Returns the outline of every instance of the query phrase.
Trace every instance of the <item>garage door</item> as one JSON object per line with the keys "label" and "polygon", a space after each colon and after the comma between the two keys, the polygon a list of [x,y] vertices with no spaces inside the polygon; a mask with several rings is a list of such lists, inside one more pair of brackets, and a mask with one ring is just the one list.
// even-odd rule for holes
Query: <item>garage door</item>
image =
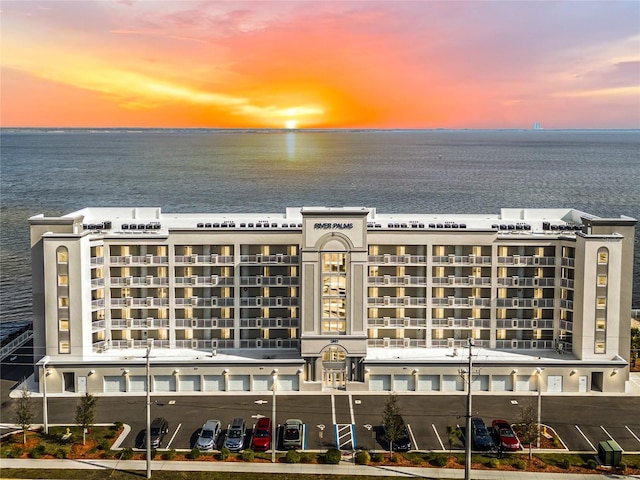
{"label": "garage door", "polygon": [[489,391],[489,375],[480,375],[472,378],[471,387],[473,391]]}
{"label": "garage door", "polygon": [[146,376],[130,376],[129,379],[129,392],[147,392],[147,387]]}
{"label": "garage door", "polygon": [[267,375],[255,375],[253,378],[253,391],[270,391],[272,382],[271,376]]}
{"label": "garage door", "polygon": [[250,391],[249,375],[238,375],[236,376],[229,376],[229,391]]}
{"label": "garage door", "polygon": [[125,392],[126,382],[124,376],[118,375],[120,376],[104,376],[104,392],[106,393]]}
{"label": "garage door", "polygon": [[200,375],[185,375],[179,377],[179,381],[180,391],[185,392],[189,392],[200,391]]}
{"label": "garage door", "polygon": [[154,377],[154,392],[169,392],[176,391],[176,383],[174,375],[159,375]]}
{"label": "garage door", "polygon": [[370,391],[390,391],[390,375],[370,375],[369,386]]}
{"label": "garage door", "polygon": [[563,377],[560,375],[551,375],[547,377],[547,392],[558,393],[562,392]]}
{"label": "garage door", "polygon": [[413,391],[415,387],[414,379],[412,375],[394,375],[393,386],[394,391],[400,392]]}
{"label": "garage door", "polygon": [[418,390],[423,391],[440,391],[440,377],[437,375],[421,375],[418,379]]}
{"label": "garage door", "polygon": [[491,378],[491,390],[496,392],[511,391],[513,390],[513,383],[511,375],[493,375]]}
{"label": "garage door", "polygon": [[442,384],[443,388],[443,391],[463,391],[464,389],[463,379],[458,375],[444,375]]}
{"label": "garage door", "polygon": [[278,377],[277,382],[277,391],[296,391],[299,389],[298,382],[298,375],[284,375]]}
{"label": "garage door", "polygon": [[203,391],[224,391],[225,389],[224,377],[221,375],[203,375]]}
{"label": "garage door", "polygon": [[518,375],[516,378],[516,391],[536,391],[536,384],[535,380],[533,376],[526,376]]}

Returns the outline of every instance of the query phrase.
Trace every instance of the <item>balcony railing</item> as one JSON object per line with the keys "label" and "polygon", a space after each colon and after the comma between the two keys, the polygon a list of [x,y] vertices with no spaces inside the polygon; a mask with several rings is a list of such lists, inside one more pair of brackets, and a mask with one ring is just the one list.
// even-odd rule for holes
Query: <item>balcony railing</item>
{"label": "balcony railing", "polygon": [[129,276],[123,277],[110,277],[110,287],[132,287],[165,286],[169,286],[169,279],[166,277],[159,277],[148,275],[150,276],[138,277]]}
{"label": "balcony railing", "polygon": [[256,348],[269,349],[299,349],[300,345],[300,339],[244,339],[240,341],[240,348],[245,348],[252,349]]}
{"label": "balcony railing", "polygon": [[113,308],[135,307],[139,308],[150,307],[164,307],[169,305],[169,299],[165,298],[146,297],[142,298],[130,297],[124,297],[120,298],[111,298],[110,306]]}
{"label": "balcony railing", "polygon": [[496,340],[496,349],[514,349],[537,350],[548,350],[555,349],[554,342],[553,340],[519,340],[514,339],[510,340]]}
{"label": "balcony railing", "polygon": [[[431,339],[431,347],[434,348],[463,348],[468,346],[468,339],[458,339],[449,338],[445,339]],[[488,348],[490,344],[489,340],[474,339],[474,347],[479,348]]]}
{"label": "balcony railing", "polygon": [[191,255],[176,255],[174,258],[174,262],[177,264],[189,264],[212,265],[222,264],[225,265],[234,264],[234,256],[230,255],[223,255],[213,254],[207,255],[193,254]]}
{"label": "balcony railing", "polygon": [[210,329],[223,328],[232,328],[234,324],[234,319],[210,318],[200,318],[192,317],[194,318],[178,319],[175,320],[175,324],[176,328]]}
{"label": "balcony railing", "polygon": [[261,317],[263,318],[250,318],[248,319],[244,318],[240,319],[240,327],[243,328],[299,328],[299,318],[282,317],[268,318]]}
{"label": "balcony railing", "polygon": [[560,304],[560,308],[566,309],[569,310],[573,310],[573,301],[571,300],[561,299]]}
{"label": "balcony railing", "polygon": [[390,297],[387,296],[383,297],[368,297],[368,306],[372,307],[375,306],[388,306],[392,307],[407,306],[425,306],[427,301],[426,297],[413,297],[415,296],[407,297]]}
{"label": "balcony railing", "polygon": [[227,349],[234,348],[234,341],[231,339],[213,339],[209,340],[191,339],[186,340],[176,340],[175,344],[177,348],[193,349],[204,350],[223,349]]}
{"label": "balcony railing", "polygon": [[169,340],[148,339],[146,340],[130,340],[112,340],[108,342],[107,347],[118,349],[125,349],[130,348],[141,349],[146,349],[150,344],[155,348],[169,348],[170,346]]}
{"label": "balcony railing", "polygon": [[158,319],[154,318],[144,319],[130,318],[128,319],[111,319],[111,328],[114,329],[164,329],[169,328],[170,324],[169,319]]}
{"label": "balcony railing", "polygon": [[91,279],[91,286],[92,288],[103,287],[105,284],[105,279],[103,278],[95,278]]}
{"label": "balcony railing", "polygon": [[501,329],[550,329],[554,328],[553,321],[552,319],[497,319],[496,322],[496,328]]}
{"label": "balcony railing", "polygon": [[297,255],[287,255],[281,254],[267,255],[256,254],[252,255],[240,255],[240,263],[263,264],[267,264],[298,265],[300,261],[300,257]]}
{"label": "balcony railing", "polygon": [[570,288],[573,289],[574,287],[574,280],[572,279],[562,278],[560,281],[561,286],[566,288]]}
{"label": "balcony railing", "polygon": [[226,277],[215,275],[202,276],[192,275],[193,276],[181,277],[175,277],[175,284],[179,287],[187,287],[191,286],[198,287],[225,286],[230,286],[234,285],[234,277]]}
{"label": "balcony railing", "polygon": [[111,256],[109,261],[111,265],[167,265],[170,257],[166,256],[144,255],[140,256],[128,255],[122,256]]}
{"label": "balcony railing", "polygon": [[526,256],[512,255],[510,256],[497,256],[497,262],[498,266],[555,266],[555,257],[533,256]]}
{"label": "balcony railing", "polygon": [[240,285],[243,286],[297,286],[301,283],[299,277],[283,276],[242,276],[240,279]]}
{"label": "balcony railing", "polygon": [[570,267],[574,267],[575,265],[575,260],[576,259],[572,258],[563,257],[561,261],[561,265],[563,266]]}
{"label": "balcony railing", "polygon": [[432,300],[432,307],[454,307],[452,308],[460,307],[491,307],[491,299],[487,298],[467,297],[458,298],[454,297],[433,297]]}
{"label": "balcony railing", "polygon": [[434,328],[452,328],[456,329],[463,328],[461,329],[482,328],[490,328],[491,320],[487,319],[464,318],[462,319],[450,317],[452,318],[433,318],[430,325]]}
{"label": "balcony railing", "polygon": [[554,299],[550,298],[497,298],[496,301],[496,307],[499,308],[554,308]]}
{"label": "balcony railing", "polygon": [[240,307],[290,307],[299,306],[299,299],[296,297],[252,297],[250,298],[246,297],[240,299]]}
{"label": "balcony railing", "polygon": [[560,320],[560,329],[570,332],[574,331],[573,330],[573,322],[564,320]]}
{"label": "balcony railing", "polygon": [[208,307],[212,308],[219,307],[234,307],[234,299],[226,297],[202,297],[193,296],[195,297],[181,298],[175,298],[175,305],[181,307],[185,306],[200,307]]}
{"label": "balcony railing", "polygon": [[497,277],[497,285],[501,287],[535,287],[553,287],[555,284],[555,278],[526,277],[514,276],[507,277]]}
{"label": "balcony railing", "polygon": [[486,287],[491,287],[491,277],[478,277],[470,276],[462,277],[448,276],[446,277],[433,277],[433,282],[434,286],[440,286],[444,287],[451,286],[467,286],[471,287],[475,286]]}
{"label": "balcony railing", "polygon": [[413,255],[409,254],[405,255],[397,255],[385,254],[381,255],[368,255],[368,264],[421,264],[423,265],[427,263],[427,256],[423,255]]}
{"label": "balcony railing", "polygon": [[368,284],[375,286],[408,286],[406,285],[415,286],[426,286],[426,277],[422,276],[412,276],[408,275],[402,276],[397,276],[386,275],[382,276],[368,276]]}
{"label": "balcony railing", "polygon": [[394,328],[426,328],[426,324],[427,320],[424,318],[398,317],[370,317],[367,321],[367,326],[371,328],[383,328],[387,327]]}
{"label": "balcony railing", "polygon": [[94,266],[100,266],[104,265],[104,257],[91,257],[90,261],[90,265],[93,267]]}

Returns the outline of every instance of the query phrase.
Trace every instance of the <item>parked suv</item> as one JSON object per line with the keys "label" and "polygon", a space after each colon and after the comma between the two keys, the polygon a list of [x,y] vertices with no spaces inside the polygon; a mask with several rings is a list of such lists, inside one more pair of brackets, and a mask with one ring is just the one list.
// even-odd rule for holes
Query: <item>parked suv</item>
{"label": "parked suv", "polygon": [[223,447],[231,451],[237,452],[243,450],[246,433],[246,427],[244,419],[240,418],[234,418],[232,422],[228,427]]}
{"label": "parked suv", "polygon": [[[160,448],[163,438],[167,434],[169,429],[167,420],[161,417],[158,417],[153,419],[150,426],[150,444],[152,448]],[[147,437],[146,432],[143,439],[143,448],[146,447],[146,441]]]}
{"label": "parked suv", "polygon": [[200,450],[205,451],[214,449],[216,445],[216,442],[220,432],[220,425],[221,425],[219,420],[208,420],[203,426],[200,432],[196,443],[196,447]]}
{"label": "parked suv", "polygon": [[287,419],[284,426],[283,442],[283,447],[286,449],[302,449],[303,428],[303,424],[302,420],[298,419]]}
{"label": "parked suv", "polygon": [[473,417],[471,420],[472,425],[471,434],[472,444],[474,449],[479,450],[492,450],[495,446],[493,440],[485,424],[481,418],[477,417]]}
{"label": "parked suv", "polygon": [[260,418],[254,428],[253,436],[252,441],[251,448],[256,451],[265,451],[269,449],[271,445],[272,429],[271,418],[264,417]]}

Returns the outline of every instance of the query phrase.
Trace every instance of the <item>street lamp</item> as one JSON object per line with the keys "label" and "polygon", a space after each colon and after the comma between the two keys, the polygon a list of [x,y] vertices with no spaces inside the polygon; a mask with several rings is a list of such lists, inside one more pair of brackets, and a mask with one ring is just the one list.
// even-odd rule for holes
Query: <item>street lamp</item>
{"label": "street lamp", "polygon": [[537,411],[537,448],[540,448],[541,424],[541,395],[542,387],[541,389],[542,373],[545,367],[537,367],[536,370],[538,378],[537,379],[538,400]]}
{"label": "street lamp", "polygon": [[277,379],[278,369],[274,369],[272,372],[272,390],[273,394],[272,403],[272,446],[271,444],[272,456],[271,461],[275,464],[276,450],[276,432],[277,428],[276,417],[276,401]]}
{"label": "street lamp", "polygon": [[46,385],[47,383],[46,378],[49,374],[47,365],[48,361],[48,356],[42,364],[42,377],[41,375],[43,398],[43,425],[44,433],[48,435],[48,413],[47,392]]}
{"label": "street lamp", "polygon": [[471,476],[471,428],[472,406],[472,348],[474,345],[474,339],[470,337],[467,339],[469,352],[467,379],[467,401],[466,424],[465,460],[465,480],[470,480]]}
{"label": "street lamp", "polygon": [[146,431],[145,435],[146,451],[146,478],[151,479],[151,444],[150,431],[151,419],[150,408],[151,404],[150,397],[150,358],[151,346],[148,346],[146,356]]}

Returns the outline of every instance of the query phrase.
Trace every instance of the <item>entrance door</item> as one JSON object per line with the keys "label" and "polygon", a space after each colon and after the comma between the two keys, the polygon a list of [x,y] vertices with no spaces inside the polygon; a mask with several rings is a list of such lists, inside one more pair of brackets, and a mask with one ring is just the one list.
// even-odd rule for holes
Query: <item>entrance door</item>
{"label": "entrance door", "polygon": [[586,375],[581,375],[579,378],[579,392],[584,393],[582,392],[587,392],[588,384],[588,376]]}
{"label": "entrance door", "polygon": [[549,375],[547,382],[547,392],[554,393],[562,393],[562,381],[563,377],[560,375]]}
{"label": "entrance door", "polygon": [[346,372],[346,352],[342,347],[336,346],[330,346],[322,354],[322,387],[329,389],[346,389],[346,381],[347,377]]}
{"label": "entrance door", "polygon": [[79,376],[78,379],[78,392],[84,395],[87,391],[87,377],[85,376]]}
{"label": "entrance door", "polygon": [[591,387],[592,391],[595,391],[602,392],[603,380],[603,372],[592,372],[591,377]]}
{"label": "entrance door", "polygon": [[67,392],[75,392],[75,373],[71,372],[63,372],[64,387],[64,391]]}

